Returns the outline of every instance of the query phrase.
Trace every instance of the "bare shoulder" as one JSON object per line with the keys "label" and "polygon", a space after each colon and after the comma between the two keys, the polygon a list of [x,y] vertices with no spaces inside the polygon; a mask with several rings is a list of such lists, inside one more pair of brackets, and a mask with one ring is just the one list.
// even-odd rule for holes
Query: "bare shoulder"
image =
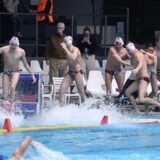
{"label": "bare shoulder", "polygon": [[139,59],[143,59],[144,56],[142,52],[139,51],[135,53],[135,56]]}
{"label": "bare shoulder", "polygon": [[74,52],[76,52],[80,54],[80,50],[76,47],[74,47]]}
{"label": "bare shoulder", "polygon": [[109,49],[110,52],[115,52],[116,51],[114,46],[111,46]]}
{"label": "bare shoulder", "polygon": [[25,50],[19,47],[18,50],[19,53],[23,55],[25,55]]}
{"label": "bare shoulder", "polygon": [[0,48],[1,51],[4,52],[9,49],[10,46],[8,45],[6,46],[4,46]]}

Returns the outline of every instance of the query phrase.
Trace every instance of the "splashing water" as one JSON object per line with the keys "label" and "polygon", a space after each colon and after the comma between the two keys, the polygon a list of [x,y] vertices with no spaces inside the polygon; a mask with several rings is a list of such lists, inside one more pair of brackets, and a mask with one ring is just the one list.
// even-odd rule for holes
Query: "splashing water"
{"label": "splashing water", "polygon": [[[108,115],[109,119],[109,123],[119,123],[124,121],[122,114],[117,111],[115,106],[111,105],[106,105],[103,98],[90,98],[85,101],[85,102],[78,106],[73,104],[71,104],[65,107],[59,107],[58,105],[54,106],[50,110],[46,110],[42,111],[42,113],[30,118],[26,119],[24,119],[22,115],[15,116],[14,114],[10,114],[6,116],[10,117],[12,123],[12,127],[20,127],[25,126],[25,127],[29,126],[50,125],[64,125],[83,124],[99,124],[101,120],[104,115]],[[3,113],[0,112],[1,115],[0,120],[0,125],[3,125],[6,114],[2,112]]]}
{"label": "splashing water", "polygon": [[36,159],[41,160],[70,160],[61,152],[50,150],[44,146],[44,145],[39,142],[35,141],[32,141],[31,144],[36,150],[39,156],[34,158],[34,160],[38,160]]}

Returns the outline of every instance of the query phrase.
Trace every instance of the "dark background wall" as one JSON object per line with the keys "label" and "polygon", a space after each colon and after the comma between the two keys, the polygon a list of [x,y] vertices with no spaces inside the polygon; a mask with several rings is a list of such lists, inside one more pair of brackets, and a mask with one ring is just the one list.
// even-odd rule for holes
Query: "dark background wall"
{"label": "dark background wall", "polygon": [[[159,13],[160,7],[160,0],[94,0],[95,6],[94,8],[95,14],[110,14],[110,9],[108,8],[115,7],[119,8],[124,7],[128,7],[129,9],[130,16],[129,17],[129,39],[138,43],[145,43],[146,41],[150,41],[154,39],[155,33],[155,31],[159,31],[160,29]],[[76,25],[80,26],[89,25],[93,25],[93,19],[89,16],[84,15],[87,14],[92,15],[93,13],[93,0],[66,0],[68,1],[62,0],[54,0],[54,13],[57,14],[63,14],[65,18],[70,19],[72,14],[76,14],[75,18],[76,20]],[[112,10],[112,14],[119,14],[119,9],[114,9],[116,10]],[[31,5],[36,5],[38,1],[39,0],[31,0]],[[98,19],[95,20],[96,25],[100,24],[99,23]],[[2,7],[2,0],[0,0],[0,10]],[[0,31],[1,29],[2,28],[0,24]],[[111,24],[112,26],[112,22],[111,20]]]}
{"label": "dark background wall", "polygon": [[[160,30],[160,22],[158,16],[159,18],[159,13],[158,13],[160,9],[160,1],[158,0],[103,0],[103,12],[104,14],[108,14],[109,12],[109,8],[112,7],[128,7],[130,12],[130,17],[129,15],[130,21],[129,20],[130,30],[129,34],[130,40],[134,41],[138,43],[142,43],[144,42],[153,40],[155,35],[155,31]],[[115,10],[114,13],[119,12]]]}

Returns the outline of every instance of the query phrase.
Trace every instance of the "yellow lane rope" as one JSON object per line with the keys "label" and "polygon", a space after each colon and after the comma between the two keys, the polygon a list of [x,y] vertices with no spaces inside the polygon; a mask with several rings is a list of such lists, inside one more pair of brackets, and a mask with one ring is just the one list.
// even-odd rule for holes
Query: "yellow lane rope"
{"label": "yellow lane rope", "polygon": [[[92,127],[103,126],[99,124],[83,124],[81,125],[65,125],[49,126],[37,126],[22,128],[12,128],[12,131],[18,132],[21,131],[29,131],[40,130],[55,129],[60,129],[75,128],[79,128]],[[138,123],[140,124],[141,123],[146,123],[146,124],[150,122],[151,123],[160,123],[160,119],[135,119],[134,118],[129,120],[128,121],[129,124],[135,123],[139,124]],[[3,133],[8,132],[7,129],[0,129],[0,133]]]}
{"label": "yellow lane rope", "polygon": [[[64,125],[60,126],[62,125],[58,126],[38,126],[23,128],[12,128],[12,131],[18,131],[16,132],[21,131],[27,131],[40,130],[55,129],[60,129],[75,128],[81,128],[88,127],[92,127],[101,126],[98,124],[86,124],[82,125]],[[9,132],[5,129],[0,129],[0,133],[7,132]]]}

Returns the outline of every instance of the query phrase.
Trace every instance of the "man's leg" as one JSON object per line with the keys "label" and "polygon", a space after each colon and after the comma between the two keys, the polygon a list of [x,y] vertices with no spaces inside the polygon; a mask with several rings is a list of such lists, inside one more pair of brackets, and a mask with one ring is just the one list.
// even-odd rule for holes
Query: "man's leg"
{"label": "man's leg", "polygon": [[9,97],[11,102],[13,102],[15,99],[15,92],[17,84],[19,80],[20,73],[18,72],[14,72],[11,79],[11,84],[10,88],[11,86],[10,91]]}
{"label": "man's leg", "polygon": [[75,76],[75,80],[78,91],[81,97],[82,102],[84,102],[86,98],[86,96],[84,88],[83,75],[81,73],[77,73]]}
{"label": "man's leg", "polygon": [[160,103],[159,103],[153,99],[148,97],[146,97],[147,90],[148,84],[149,83],[144,80],[140,80],[139,83],[139,101],[142,103],[155,105],[159,107],[160,107]]}
{"label": "man's leg", "polygon": [[124,84],[124,73],[121,71],[117,73],[116,72],[115,77],[118,87],[120,93],[121,92],[123,88]]}
{"label": "man's leg", "polygon": [[134,111],[137,113],[141,112],[140,111],[136,103],[136,100],[132,94],[137,91],[139,86],[138,85],[138,81],[133,82],[125,91],[125,94],[129,100],[133,103]]}
{"label": "man's leg", "polygon": [[22,142],[19,146],[14,152],[12,155],[11,159],[14,160],[22,160],[23,155],[31,141],[32,141],[32,138],[28,136],[22,141]]}
{"label": "man's leg", "polygon": [[10,77],[8,75],[4,74],[3,75],[3,82],[2,80],[3,91],[4,99],[7,99],[9,94],[10,81]]}
{"label": "man's leg", "polygon": [[3,89],[3,97],[4,95],[3,107],[8,111],[12,110],[11,109],[11,105],[9,101],[9,96],[10,84],[11,82],[9,81],[11,81],[9,76],[5,74],[3,74],[3,79],[2,83]]}
{"label": "man's leg", "polygon": [[66,91],[69,87],[72,82],[73,81],[69,75],[68,75],[65,77],[64,78],[61,85],[60,90],[59,100],[60,106],[64,106],[64,95]]}
{"label": "man's leg", "polygon": [[87,72],[86,67],[86,59],[87,58],[83,57],[81,59],[81,66],[85,79],[88,79],[87,73],[85,72]]}
{"label": "man's leg", "polygon": [[153,98],[155,95],[156,97],[156,95],[158,91],[157,79],[157,75],[154,73],[152,73],[150,77],[152,89],[152,91],[149,95],[149,97]]}
{"label": "man's leg", "polygon": [[112,75],[109,73],[105,73],[105,82],[106,88],[107,96],[110,96],[112,91]]}

